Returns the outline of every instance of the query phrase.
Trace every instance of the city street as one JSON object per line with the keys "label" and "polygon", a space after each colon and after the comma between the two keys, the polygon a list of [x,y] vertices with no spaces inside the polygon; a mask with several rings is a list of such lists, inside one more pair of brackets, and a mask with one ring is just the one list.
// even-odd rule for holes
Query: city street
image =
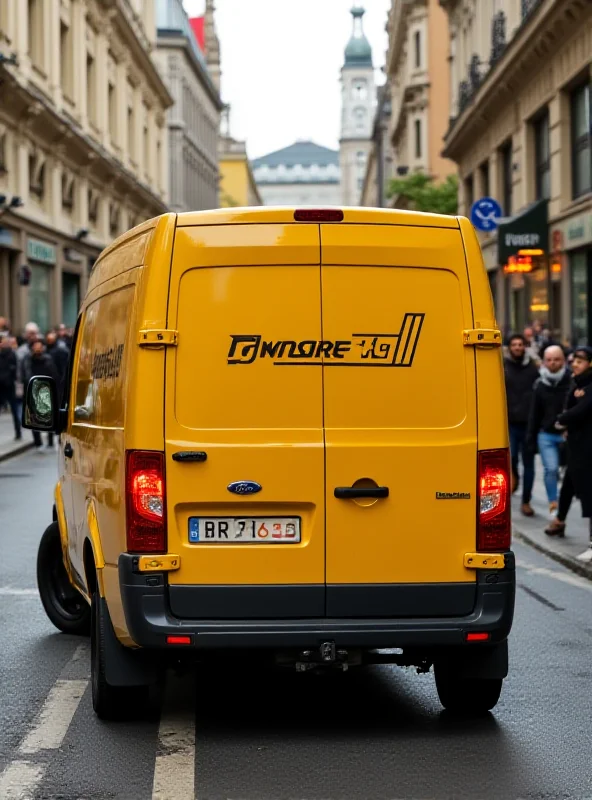
{"label": "city street", "polygon": [[52,492],[56,473],[55,454],[28,452],[0,464],[0,621],[3,639],[0,651],[0,800],[133,800],[205,798],[456,798],[592,798],[590,691],[592,676],[592,583],[516,541],[518,567],[517,611],[511,642],[511,671],[495,713],[478,720],[453,720],[441,711],[432,676],[387,667],[320,676],[285,673],[251,673],[234,662],[225,669],[177,677],[171,674],[143,720],[104,724],[93,715],[90,699],[88,642],[58,633],[46,618],[36,590],[35,567],[37,544],[51,514]]}

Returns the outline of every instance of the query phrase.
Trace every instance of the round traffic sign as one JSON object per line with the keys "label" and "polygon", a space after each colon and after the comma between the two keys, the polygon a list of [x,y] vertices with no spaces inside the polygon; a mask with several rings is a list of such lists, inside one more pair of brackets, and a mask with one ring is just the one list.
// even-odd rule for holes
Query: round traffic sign
{"label": "round traffic sign", "polygon": [[470,214],[471,222],[477,230],[484,231],[492,231],[497,227],[498,221],[502,216],[502,211],[501,207],[497,201],[489,197],[485,197],[478,200],[472,205]]}

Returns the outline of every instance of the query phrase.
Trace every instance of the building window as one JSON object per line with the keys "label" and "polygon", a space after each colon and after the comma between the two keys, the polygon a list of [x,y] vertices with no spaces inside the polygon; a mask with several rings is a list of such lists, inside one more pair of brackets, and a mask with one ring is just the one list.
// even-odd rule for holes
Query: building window
{"label": "building window", "polygon": [[417,70],[421,67],[421,32],[417,30],[414,34],[414,45],[413,49],[414,55],[414,65]]}
{"label": "building window", "polygon": [[0,176],[6,174],[8,169],[7,160],[7,132],[0,132]]}
{"label": "building window", "polygon": [[71,59],[71,52],[72,48],[71,37],[71,28],[62,22],[60,24],[60,71],[62,92],[71,100],[73,96],[73,73]]}
{"label": "building window", "polygon": [[590,95],[591,88],[589,83],[575,90],[571,97],[571,133],[572,155],[572,191],[574,199],[592,191],[591,137],[592,127]]}
{"label": "building window", "polygon": [[353,82],[352,90],[353,98],[359,100],[365,100],[367,97],[367,84],[366,80],[361,79]]}
{"label": "building window", "polygon": [[143,160],[142,160],[144,172],[145,177],[148,177],[149,167],[149,160],[150,155],[149,142],[149,129],[147,124],[145,124],[143,130]]}
{"label": "building window", "polygon": [[417,119],[414,121],[415,143],[415,159],[422,159],[422,127],[421,120]]}
{"label": "building window", "polygon": [[97,120],[97,108],[96,85],[96,71],[95,60],[91,54],[87,53],[86,69],[87,91],[87,110],[89,121],[96,124]]}
{"label": "building window", "polygon": [[117,137],[117,102],[116,89],[114,83],[108,82],[108,128],[110,141],[112,146],[115,146]]}
{"label": "building window", "polygon": [[513,181],[512,158],[512,141],[510,140],[499,149],[498,162],[501,167],[500,171],[501,181],[501,189],[500,193],[503,206],[502,210],[505,216],[510,216],[512,212],[512,185]]}
{"label": "building window", "polygon": [[62,208],[69,212],[72,212],[74,207],[74,178],[66,173],[68,172],[62,172]]}
{"label": "building window", "polygon": [[474,184],[473,175],[469,175],[464,181],[464,189],[465,207],[468,213],[474,202]]}
{"label": "building window", "polygon": [[44,33],[43,18],[43,9],[42,5],[45,0],[28,0],[28,54],[33,64],[42,68],[44,59],[43,46],[43,37]]}
{"label": "building window", "polygon": [[88,205],[88,218],[90,223],[94,226],[96,225],[98,218],[98,213],[99,197],[98,193],[93,190],[89,188],[87,197]]}
{"label": "building window", "polygon": [[481,195],[484,197],[489,197],[490,193],[489,166],[489,161],[485,161],[480,165],[479,170],[480,179],[481,187]]}
{"label": "building window", "polygon": [[548,112],[534,122],[535,154],[536,200],[550,199],[550,142],[549,119]]}
{"label": "building window", "polygon": [[37,197],[39,201],[43,201],[45,194],[45,162],[43,157],[39,154],[31,154],[29,157],[29,190],[31,194]]}

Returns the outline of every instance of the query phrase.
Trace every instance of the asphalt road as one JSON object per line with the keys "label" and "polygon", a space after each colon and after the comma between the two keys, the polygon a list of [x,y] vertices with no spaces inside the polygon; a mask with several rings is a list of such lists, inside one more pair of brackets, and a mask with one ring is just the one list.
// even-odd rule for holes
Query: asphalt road
{"label": "asphalt road", "polygon": [[431,675],[383,667],[326,676],[248,672],[241,664],[231,664],[222,672],[209,670],[178,677],[171,674],[143,719],[126,723],[102,723],[93,716],[90,699],[88,642],[56,632],[45,616],[34,585],[37,542],[50,517],[55,468],[54,456],[28,453],[0,465],[0,800],[172,800],[273,799],[379,798],[421,800],[449,798],[494,798],[499,800],[573,798],[592,800],[592,584],[521,544],[514,545],[518,560],[517,616],[511,639],[511,673],[494,714],[478,720],[453,720],[441,711]]}

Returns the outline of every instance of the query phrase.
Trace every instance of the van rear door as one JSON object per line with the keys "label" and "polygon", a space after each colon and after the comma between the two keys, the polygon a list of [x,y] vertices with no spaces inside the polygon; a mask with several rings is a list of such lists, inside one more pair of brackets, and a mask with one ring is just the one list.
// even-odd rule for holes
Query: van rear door
{"label": "van rear door", "polygon": [[228,225],[181,227],[176,232],[170,286],[168,327],[178,331],[178,346],[167,350],[165,431],[166,436],[168,551],[181,555],[180,570],[169,573],[170,605],[174,616],[207,619],[322,617],[325,611],[324,474],[322,371],[320,353],[315,366],[300,367],[299,353],[316,349],[321,338],[320,250],[319,225],[275,224]]}
{"label": "van rear door", "polygon": [[456,220],[450,219],[449,228],[338,224],[321,226],[323,339],[343,342],[341,357],[324,360],[324,413],[326,444],[326,556],[327,612],[328,617],[403,617],[464,615],[471,612],[475,595],[475,573],[463,567],[464,554],[474,550],[476,543],[477,442],[475,356],[473,348],[463,346],[463,329],[473,328],[470,290],[462,241]]}

